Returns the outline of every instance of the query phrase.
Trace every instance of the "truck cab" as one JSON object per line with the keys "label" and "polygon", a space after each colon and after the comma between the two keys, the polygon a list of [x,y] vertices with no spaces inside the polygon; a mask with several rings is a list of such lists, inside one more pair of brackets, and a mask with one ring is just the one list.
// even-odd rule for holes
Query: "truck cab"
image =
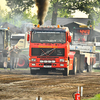
{"label": "truck cab", "polygon": [[73,69],[73,64],[76,65],[72,62],[75,62],[74,56],[75,52],[70,52],[70,47],[71,37],[69,31],[70,30],[66,27],[60,27],[59,25],[56,27],[44,27],[40,26],[39,28],[39,26],[35,27],[31,30],[30,34],[28,34],[27,39],[29,42],[30,43],[29,48],[29,65],[31,74],[35,74],[37,73],[37,69],[36,71],[37,68],[39,72],[48,73],[50,71],[54,71],[58,70],[62,71],[63,75],[67,75],[69,74],[69,70],[74,70],[76,71],[75,68]]}

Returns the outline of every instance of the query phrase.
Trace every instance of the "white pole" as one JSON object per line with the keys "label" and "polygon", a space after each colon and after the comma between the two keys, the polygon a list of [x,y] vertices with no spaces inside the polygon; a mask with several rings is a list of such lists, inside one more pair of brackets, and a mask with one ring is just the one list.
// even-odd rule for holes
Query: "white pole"
{"label": "white pole", "polygon": [[79,85],[78,87],[78,94],[79,92]]}
{"label": "white pole", "polygon": [[83,96],[83,87],[81,87],[81,96]]}
{"label": "white pole", "polygon": [[36,96],[36,100],[42,100],[42,97],[38,96],[37,98]]}

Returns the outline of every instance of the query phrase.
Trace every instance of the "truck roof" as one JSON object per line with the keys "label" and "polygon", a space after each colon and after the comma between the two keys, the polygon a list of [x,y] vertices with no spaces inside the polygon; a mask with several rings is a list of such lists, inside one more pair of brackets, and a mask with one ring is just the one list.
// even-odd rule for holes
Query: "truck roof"
{"label": "truck roof", "polygon": [[43,28],[39,27],[41,28],[34,28],[30,31],[34,31],[41,32],[39,31],[48,32],[65,32],[70,30],[66,27],[64,28]]}
{"label": "truck roof", "polygon": [[10,36],[25,36],[25,34],[13,34]]}
{"label": "truck roof", "polygon": [[11,40],[20,39],[24,39],[25,35],[26,34],[12,34],[11,36]]}

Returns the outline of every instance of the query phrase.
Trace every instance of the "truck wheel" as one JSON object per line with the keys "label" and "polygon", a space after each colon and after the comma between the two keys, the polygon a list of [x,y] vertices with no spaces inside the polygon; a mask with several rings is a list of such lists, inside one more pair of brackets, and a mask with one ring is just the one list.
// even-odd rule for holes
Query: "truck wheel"
{"label": "truck wheel", "polygon": [[77,71],[77,58],[74,58],[73,65],[73,70],[70,71],[70,74],[76,75]]}
{"label": "truck wheel", "polygon": [[22,57],[20,54],[19,59],[19,60],[17,64],[18,65],[17,68],[27,68],[28,66],[28,60],[26,56],[22,55]]}
{"label": "truck wheel", "polygon": [[69,74],[69,65],[66,69],[65,67],[63,73],[64,76],[68,76]]}

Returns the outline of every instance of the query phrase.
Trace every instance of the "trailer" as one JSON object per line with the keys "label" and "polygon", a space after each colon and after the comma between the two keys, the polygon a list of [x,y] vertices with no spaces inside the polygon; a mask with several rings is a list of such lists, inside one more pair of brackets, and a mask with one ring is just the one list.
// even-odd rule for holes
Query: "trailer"
{"label": "trailer", "polygon": [[87,27],[82,27],[84,28],[80,27],[82,28],[74,28],[74,32],[72,36],[72,43],[70,45],[70,49],[73,50],[79,50],[82,55],[83,53],[84,57],[84,61],[85,61],[84,67],[87,72],[91,72],[94,64],[96,63],[96,57],[95,46],[95,42],[92,42],[90,37],[91,33],[91,29]]}
{"label": "trailer", "polygon": [[85,55],[80,52],[82,51],[76,50],[70,50],[71,36],[68,27],[60,27],[59,25],[55,27],[56,26],[49,26],[45,27],[43,26],[37,25],[37,27],[34,27],[27,36],[27,41],[29,41],[29,62],[30,72],[31,74],[35,74],[39,72],[42,72],[47,74],[50,71],[59,71],[63,73],[63,75],[68,76],[70,74],[74,74],[74,75],[78,72],[83,72],[85,63]]}

